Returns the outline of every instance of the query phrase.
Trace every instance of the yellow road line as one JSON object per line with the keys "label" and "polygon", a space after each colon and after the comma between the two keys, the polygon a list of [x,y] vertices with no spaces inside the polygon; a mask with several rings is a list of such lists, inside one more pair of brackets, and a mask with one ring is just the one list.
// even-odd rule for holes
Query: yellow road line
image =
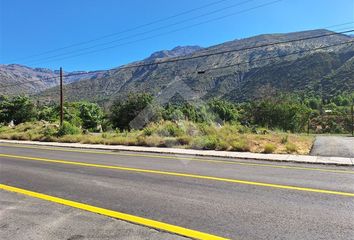
{"label": "yellow road line", "polygon": [[0,183],[0,189],[21,194],[40,199],[64,205],[83,210],[115,218],[137,224],[157,229],[176,234],[195,239],[216,240],[225,240],[225,238],[189,229],[153,220],[124,213],[119,212],[106,209],[85,204],[52,196],[19,188],[6,185]]}
{"label": "yellow road line", "polygon": [[200,175],[184,173],[173,172],[156,170],[150,170],[146,169],[134,168],[120,166],[116,166],[96,164],[81,162],[77,162],[71,161],[50,159],[40,158],[21,156],[14,155],[0,154],[0,157],[3,157],[20,159],[36,161],[64,164],[75,165],[79,166],[92,167],[106,169],[112,169],[116,170],[142,173],[146,173],[172,176],[181,177],[210,180],[226,182],[233,183],[250,185],[283,189],[300,191],[321,193],[326,194],[347,196],[354,197],[354,193],[335,191],[318,189],[302,187],[293,186],[277,184],[273,184],[267,183],[250,181],[234,179],[216,177]]}
{"label": "yellow road line", "polygon": [[182,160],[202,162],[212,163],[229,164],[249,166],[262,167],[274,168],[299,170],[312,171],[335,173],[354,174],[354,171],[346,170],[325,169],[321,168],[301,167],[281,165],[264,164],[254,163],[239,162],[235,161],[221,160],[206,159],[186,157],[182,157],[168,156],[152,154],[125,153],[105,152],[88,150],[66,149],[62,148],[38,147],[18,145],[8,144],[2,144],[1,142],[0,146],[6,146],[18,148],[39,149],[55,151],[72,152],[90,154],[100,154],[109,155],[128,156],[134,157],[155,158],[175,160]]}

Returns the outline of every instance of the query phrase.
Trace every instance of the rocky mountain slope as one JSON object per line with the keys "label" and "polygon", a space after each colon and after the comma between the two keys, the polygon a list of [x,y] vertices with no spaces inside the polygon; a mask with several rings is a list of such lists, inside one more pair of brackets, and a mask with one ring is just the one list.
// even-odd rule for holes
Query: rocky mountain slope
{"label": "rocky mountain slope", "polygon": [[[38,93],[44,90],[55,86],[59,84],[59,70],[54,71],[49,69],[41,68],[31,68],[23,65],[15,64],[4,65],[0,64],[0,94],[10,95],[23,94],[31,94]],[[103,77],[103,71],[94,71],[90,72],[76,71],[74,72],[64,72],[65,75],[69,74],[73,75],[64,79],[65,84],[69,84],[83,79],[91,79],[101,77]],[[80,74],[82,73],[87,73],[84,75]]]}
{"label": "rocky mountain slope", "polygon": [[143,61],[148,61],[161,60],[167,58],[179,57],[189,55],[197,51],[202,49],[202,47],[198,46],[178,46],[170,50],[164,50],[153,53],[150,57],[147,58]]}
{"label": "rocky mountain slope", "polygon": [[[345,91],[354,91],[354,49],[353,44],[342,45],[315,51],[309,51],[324,46],[341,43],[352,40],[352,37],[345,35],[333,35],[325,37],[255,48],[255,46],[333,33],[327,30],[315,30],[283,34],[267,34],[239,40],[235,40],[207,48],[191,47],[186,48],[178,47],[172,50],[154,53],[147,59],[126,65],[127,66],[170,60],[182,59],[186,57],[193,57],[193,59],[131,68],[118,67],[98,76],[73,82],[65,87],[66,100],[86,100],[106,103],[116,98],[125,98],[129,93],[145,92],[170,98],[177,94],[182,95],[183,98],[198,99],[208,99],[212,97],[221,97],[236,101],[243,101],[256,98],[263,94],[268,94],[273,91],[304,92],[327,96]],[[50,101],[58,93],[57,89],[48,89],[38,95],[41,101]],[[207,54],[222,51],[231,51],[223,54],[203,56]]]}
{"label": "rocky mountain slope", "polygon": [[[0,63],[0,87],[1,89],[0,94],[7,94],[11,95],[22,94],[36,94],[42,91],[55,86],[59,85],[59,70],[53,71],[49,69],[41,68],[32,68],[22,65],[17,64],[1,65]],[[188,55],[203,48],[197,46],[179,46],[169,50],[165,50],[156,52],[144,60],[144,62],[157,60],[161,60],[167,58],[183,56]],[[93,71],[89,72],[81,71],[77,71],[73,72],[64,72],[64,75],[69,75],[69,77],[65,77],[64,80],[65,84],[69,84],[84,79],[89,80],[106,77],[105,76],[106,71]]]}

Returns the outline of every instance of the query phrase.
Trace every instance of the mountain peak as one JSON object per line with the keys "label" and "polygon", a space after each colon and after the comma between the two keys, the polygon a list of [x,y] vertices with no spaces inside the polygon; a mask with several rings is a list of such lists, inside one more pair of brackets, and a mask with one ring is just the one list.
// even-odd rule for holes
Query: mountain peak
{"label": "mountain peak", "polygon": [[202,47],[198,46],[177,46],[170,50],[165,50],[159,51],[152,53],[148,58],[144,59],[148,61],[153,61],[158,59],[174,57],[179,57],[188,55],[193,53],[196,51],[203,49]]}

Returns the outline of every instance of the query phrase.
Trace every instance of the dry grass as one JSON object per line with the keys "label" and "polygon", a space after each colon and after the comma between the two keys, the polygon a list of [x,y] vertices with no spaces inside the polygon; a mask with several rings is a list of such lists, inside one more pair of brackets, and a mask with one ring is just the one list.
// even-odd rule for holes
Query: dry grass
{"label": "dry grass", "polygon": [[249,152],[262,153],[285,153],[308,154],[312,146],[314,138],[310,136],[280,132],[272,132],[268,131],[264,134],[257,134],[253,133],[248,129],[238,125],[225,124],[223,127],[205,124],[197,124],[185,121],[181,121],[177,123],[165,121],[163,122],[153,123],[142,130],[118,132],[108,132],[100,134],[88,134],[66,135],[59,137],[55,134],[58,130],[58,125],[40,122],[20,124],[14,128],[4,127],[0,127],[0,138],[4,139],[21,140],[46,141],[66,142],[71,143],[77,142],[89,144],[123,145],[136,146],[163,147],[171,147],[201,149],[220,150]]}

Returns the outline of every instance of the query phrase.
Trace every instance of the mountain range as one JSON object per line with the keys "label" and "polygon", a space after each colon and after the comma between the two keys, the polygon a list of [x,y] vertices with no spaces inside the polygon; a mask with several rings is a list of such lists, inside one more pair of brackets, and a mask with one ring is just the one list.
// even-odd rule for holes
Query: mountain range
{"label": "mountain range", "polygon": [[[179,95],[185,98],[206,100],[215,97],[219,97],[236,102],[251,100],[273,92],[298,92],[318,95],[327,97],[341,93],[354,91],[354,44],[337,44],[353,40],[352,36],[340,34],[330,35],[334,32],[326,30],[312,30],[282,34],[266,34],[248,38],[235,40],[205,48],[197,46],[180,46],[173,49],[156,52],[142,60],[105,71],[95,71],[82,74],[68,73],[73,76],[65,78],[65,97],[67,101],[87,100],[102,103],[108,103],[117,98],[123,98],[132,93],[147,92],[157,96],[164,96],[171,99],[174,95]],[[41,101],[47,102],[57,98],[58,89],[53,86],[58,85],[58,79],[45,79],[57,76],[58,72],[40,68],[30,68],[12,63],[11,65],[0,65],[0,87],[13,84],[17,86],[3,88],[0,93],[7,94],[17,94],[22,93],[31,94]],[[331,36],[308,39],[301,42],[295,39],[309,38],[327,34]],[[292,41],[280,44],[272,43]],[[327,45],[336,45],[327,49]],[[17,84],[28,82],[28,84]],[[257,46],[268,45],[263,47]]]}

